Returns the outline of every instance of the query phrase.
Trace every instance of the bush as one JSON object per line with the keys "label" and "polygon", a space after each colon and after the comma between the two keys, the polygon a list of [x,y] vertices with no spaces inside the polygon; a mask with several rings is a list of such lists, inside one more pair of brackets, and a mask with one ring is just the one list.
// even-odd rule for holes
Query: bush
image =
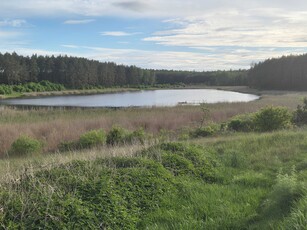
{"label": "bush", "polygon": [[146,138],[146,134],[143,128],[139,128],[141,129],[138,129],[134,131],[128,135],[127,140],[128,141],[131,143],[139,143],[144,144]]}
{"label": "bush", "polygon": [[144,130],[144,129],[141,128],[132,132],[129,131],[122,128],[118,126],[116,126],[112,128],[107,135],[106,142],[109,145],[128,144],[130,144],[138,142],[142,144],[144,144],[146,138],[146,134]]}
{"label": "bush", "polygon": [[112,128],[107,135],[106,142],[108,145],[112,145],[123,144],[127,139],[127,131],[120,127],[116,126]]}
{"label": "bush", "polygon": [[99,130],[92,130],[85,133],[80,136],[79,140],[79,144],[80,148],[89,148],[97,146],[102,145],[105,143],[106,139],[104,131],[101,129]]}
{"label": "bush", "polygon": [[262,109],[258,112],[255,115],[255,126],[258,131],[272,131],[280,129],[289,128],[291,125],[291,121],[292,117],[291,114],[287,108],[281,107],[275,107],[271,106]]}
{"label": "bush", "polygon": [[307,124],[307,98],[304,98],[303,102],[304,104],[303,106],[299,105],[298,104],[297,109],[294,113],[293,119],[294,123],[298,125],[302,125]]}
{"label": "bush", "polygon": [[209,125],[205,127],[201,127],[194,130],[190,132],[190,136],[195,138],[200,137],[205,137],[214,135],[219,129],[217,125],[213,124],[211,125]]}
{"label": "bush", "polygon": [[255,128],[254,118],[254,114],[250,114],[246,115],[236,116],[229,121],[227,125],[228,129],[232,131],[246,132],[250,132],[254,130]]}
{"label": "bush", "polygon": [[39,141],[30,137],[26,136],[20,136],[18,139],[13,142],[9,151],[9,154],[12,155],[20,156],[32,154],[39,153],[42,151],[42,143]]}

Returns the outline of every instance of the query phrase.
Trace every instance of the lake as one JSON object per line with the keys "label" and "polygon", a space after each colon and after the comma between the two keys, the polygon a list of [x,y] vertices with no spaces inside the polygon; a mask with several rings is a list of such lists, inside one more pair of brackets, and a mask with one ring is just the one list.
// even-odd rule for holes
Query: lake
{"label": "lake", "polygon": [[13,105],[44,106],[71,107],[141,107],[164,106],[175,106],[179,104],[191,104],[196,105],[202,103],[234,102],[247,102],[259,99],[259,96],[254,95],[228,91],[212,89],[170,89],[166,90],[151,90],[115,93],[107,94],[83,95],[57,96],[43,97],[29,98],[11,99],[1,100],[0,104]]}

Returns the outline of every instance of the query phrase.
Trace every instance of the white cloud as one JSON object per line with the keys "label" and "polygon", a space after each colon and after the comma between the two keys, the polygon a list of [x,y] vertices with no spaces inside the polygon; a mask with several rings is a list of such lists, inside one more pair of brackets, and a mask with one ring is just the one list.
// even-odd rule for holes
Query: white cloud
{"label": "white cloud", "polygon": [[114,36],[118,37],[123,36],[130,36],[140,34],[139,32],[130,33],[122,31],[106,31],[99,33],[103,36]]}
{"label": "white cloud", "polygon": [[152,36],[143,39],[148,41],[163,45],[172,46],[196,47],[223,46],[264,47],[307,47],[307,30],[304,28],[307,23],[307,10],[295,13],[284,10],[276,9],[272,9],[268,12],[264,9],[254,9],[252,10],[242,11],[234,10],[225,12],[215,11],[202,16],[198,16],[182,18],[181,20],[177,19],[173,21],[166,21],[166,23],[170,23],[174,25],[175,29],[155,32]]}
{"label": "white cloud", "polygon": [[22,35],[21,34],[21,33],[13,31],[4,31],[0,30],[0,39],[9,38],[14,38]]}
{"label": "white cloud", "polygon": [[96,21],[93,19],[82,19],[78,20],[68,20],[64,21],[64,24],[73,24],[71,25],[80,24],[86,24]]}
{"label": "white cloud", "polygon": [[100,16],[104,15],[126,17],[126,16],[141,17],[162,17],[167,18],[192,16],[205,14],[215,9],[222,11],[229,9],[238,9],[244,11],[248,9],[264,8],[269,9],[274,8],[285,9],[290,11],[306,9],[307,3],[305,0],[296,0],[295,2],[287,0],[256,0],[258,1],[250,0],[241,1],[243,0],[192,0],[188,1],[184,0],[110,0],[51,0],[26,0],[26,4],[24,0],[0,1],[0,14],[2,17],[31,16],[63,16],[72,15],[95,16]]}
{"label": "white cloud", "polygon": [[60,46],[62,46],[62,47],[76,49],[81,47],[74,45],[65,44]]}
{"label": "white cloud", "polygon": [[17,27],[21,27],[27,25],[27,24],[26,20],[20,19],[8,20],[10,19],[4,19],[6,20],[1,20],[0,22],[0,26],[4,26]]}

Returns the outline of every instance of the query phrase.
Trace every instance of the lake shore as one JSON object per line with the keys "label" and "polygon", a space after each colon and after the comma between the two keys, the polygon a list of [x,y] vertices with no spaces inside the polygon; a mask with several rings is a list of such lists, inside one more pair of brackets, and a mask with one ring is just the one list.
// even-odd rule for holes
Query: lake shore
{"label": "lake shore", "polygon": [[259,95],[257,96],[266,95],[283,95],[291,93],[304,93],[304,91],[297,91],[275,90],[261,90],[253,88],[246,86],[209,86],[199,84],[201,85],[177,85],[164,87],[148,87],[144,88],[132,87],[107,88],[101,89],[78,89],[58,91],[37,92],[17,93],[0,95],[0,99],[28,98],[42,97],[59,96],[84,95],[108,94],[115,93],[128,92],[132,92],[146,90],[151,90],[184,89],[215,89],[220,90],[231,91],[241,93]]}

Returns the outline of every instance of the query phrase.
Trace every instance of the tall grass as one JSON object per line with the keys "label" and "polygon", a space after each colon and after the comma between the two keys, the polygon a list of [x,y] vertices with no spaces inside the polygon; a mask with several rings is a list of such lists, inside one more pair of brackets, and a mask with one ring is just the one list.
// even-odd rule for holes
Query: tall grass
{"label": "tall grass", "polygon": [[[77,140],[81,134],[93,129],[103,129],[106,131],[110,130],[114,125],[118,125],[129,130],[135,130],[141,127],[147,132],[157,134],[164,130],[177,132],[188,127],[195,127],[199,126],[203,116],[201,109],[197,106],[178,106],[173,108],[161,107],[163,108],[145,108],[109,109],[90,109],[86,110],[78,109],[51,109],[45,108],[26,110],[13,109],[5,107],[0,107],[0,155],[4,155],[13,142],[21,135],[27,135],[40,140],[46,143],[44,151],[55,151],[60,142]],[[254,112],[267,105],[274,105],[285,106],[291,109],[295,109],[297,105],[301,103],[303,97],[307,95],[306,93],[296,93],[283,92],[272,94],[263,94],[261,99],[253,102],[245,103],[222,103],[207,105],[210,111],[210,115],[207,120],[211,122],[223,122],[236,115],[249,112]]]}

